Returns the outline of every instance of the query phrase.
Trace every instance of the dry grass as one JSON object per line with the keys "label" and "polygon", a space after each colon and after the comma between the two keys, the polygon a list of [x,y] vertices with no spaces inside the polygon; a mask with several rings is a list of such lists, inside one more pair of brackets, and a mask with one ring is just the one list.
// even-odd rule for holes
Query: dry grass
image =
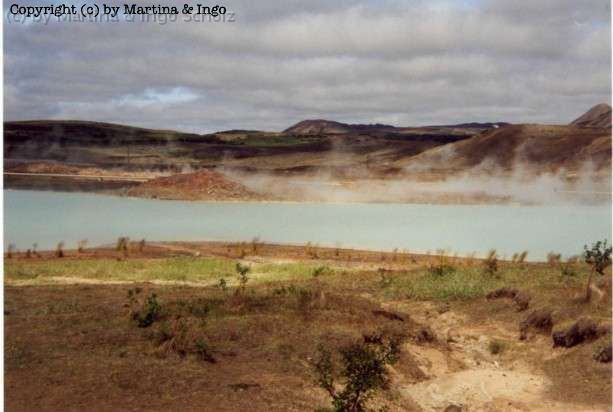
{"label": "dry grass", "polygon": [[[437,257],[415,261],[401,256],[381,267],[372,264],[368,253],[360,264],[347,260],[318,261],[304,257],[304,248],[288,249],[303,259],[279,262],[261,258],[247,262],[252,268],[245,290],[239,292],[234,258],[215,257],[117,258],[93,258],[34,259],[16,258],[4,262],[8,284],[31,281],[33,286],[5,286],[5,312],[7,408],[12,410],[117,409],[187,409],[205,406],[217,410],[312,410],[330,405],[325,392],[316,385],[311,366],[320,343],[334,351],[361,339],[363,334],[384,329],[404,334],[413,344],[449,353],[448,343],[435,339],[438,332],[414,323],[409,312],[390,312],[389,304],[419,305],[421,301],[441,301],[466,315],[476,325],[494,321],[506,327],[519,338],[519,325],[527,313],[518,313],[512,301],[484,299],[487,293],[502,286],[530,292],[531,308],[552,307],[556,324],[586,316],[611,321],[611,308],[594,302],[588,306],[575,298],[582,293],[589,270],[582,264],[573,264],[577,276],[563,276],[558,268],[545,264],[499,262],[497,277],[484,275],[481,261],[446,259],[444,264],[454,268],[439,274],[428,270]],[[500,360],[514,355],[542,368],[553,381],[552,396],[564,400],[610,402],[610,369],[592,359],[595,345],[602,345],[601,340],[573,347],[555,359],[544,361],[544,353],[514,348],[520,343],[491,339],[505,343],[489,349]],[[143,306],[144,298],[130,306],[127,290],[141,287],[141,298],[155,293],[162,310],[149,327],[140,328],[129,314]],[[404,385],[428,379],[409,351],[404,351],[394,369]],[[386,405],[392,410],[412,410],[416,407],[408,397],[397,395],[395,380],[389,392],[380,393],[372,404],[378,407]],[[126,285],[53,285],[54,277],[63,277],[127,281]],[[564,381],[564,373],[586,375],[589,383],[582,380]],[[520,345],[533,345],[548,337],[541,331],[538,338],[531,336]],[[162,287],[147,282],[169,280],[177,283]],[[270,246],[258,244],[258,253],[270,253]],[[318,254],[335,256],[335,250],[318,249]],[[181,286],[182,282],[196,282],[200,287]],[[221,278],[228,280],[225,289],[217,286]],[[219,253],[235,253],[220,244]],[[550,342],[540,346],[551,352]]]}

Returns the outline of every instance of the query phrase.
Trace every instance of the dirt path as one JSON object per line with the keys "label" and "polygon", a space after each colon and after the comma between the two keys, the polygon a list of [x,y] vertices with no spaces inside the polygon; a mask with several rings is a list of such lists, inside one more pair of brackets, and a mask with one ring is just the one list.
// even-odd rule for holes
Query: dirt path
{"label": "dirt path", "polygon": [[[465,411],[610,411],[609,404],[590,408],[580,405],[553,401],[547,394],[552,383],[542,371],[530,364],[530,358],[537,350],[544,357],[546,353],[551,354],[550,342],[543,338],[526,344],[518,341],[515,329],[494,321],[476,325],[463,315],[452,311],[440,313],[441,309],[432,303],[401,303],[387,304],[389,308],[411,313],[414,320],[431,327],[439,341],[447,342],[449,350],[444,351],[434,347],[420,346],[409,342],[404,349],[413,355],[419,367],[428,379],[412,384],[402,384],[399,388],[400,393],[418,404],[426,411],[441,411],[450,405],[462,406]],[[492,341],[510,342],[512,355],[492,354],[489,346]]]}

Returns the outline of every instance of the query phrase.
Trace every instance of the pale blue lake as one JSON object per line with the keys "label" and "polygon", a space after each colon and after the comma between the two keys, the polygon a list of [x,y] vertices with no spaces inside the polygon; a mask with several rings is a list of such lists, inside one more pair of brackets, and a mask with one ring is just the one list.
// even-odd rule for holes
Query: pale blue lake
{"label": "pale blue lake", "polygon": [[266,203],[220,203],[152,200],[79,193],[4,190],[4,230],[5,248],[10,242],[23,251],[36,242],[41,250],[54,248],[59,241],[65,241],[67,248],[76,248],[77,240],[88,239],[90,246],[112,243],[120,236],[151,241],[194,241],[203,240],[248,241],[255,237],[267,242],[301,244],[310,242],[325,246],[337,246],[384,250],[403,249],[420,252],[442,249],[463,255],[475,252],[480,256],[495,247],[501,256],[529,250],[529,260],[541,260],[552,250],[567,256],[581,253],[584,244],[611,237],[611,204],[598,206],[570,205],[542,206],[383,204]]}

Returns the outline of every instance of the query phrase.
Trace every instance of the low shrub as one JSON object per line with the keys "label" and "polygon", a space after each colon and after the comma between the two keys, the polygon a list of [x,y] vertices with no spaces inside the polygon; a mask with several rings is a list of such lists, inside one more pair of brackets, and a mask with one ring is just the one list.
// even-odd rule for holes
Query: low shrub
{"label": "low shrub", "polygon": [[483,262],[483,270],[486,275],[493,277],[497,275],[498,269],[498,261],[497,257],[496,250],[491,250],[488,254],[486,258]]}
{"label": "low shrub", "polygon": [[220,278],[218,283],[217,286],[220,289],[225,293],[228,289],[227,282],[225,279],[226,278]]}
{"label": "low shrub", "polygon": [[585,300],[589,302],[591,299],[591,283],[594,272],[602,276],[604,275],[604,271],[611,263],[611,255],[613,250],[611,246],[609,246],[606,239],[603,241],[598,241],[589,248],[585,244],[583,257],[586,263],[590,265],[592,269],[587,283]]}
{"label": "low shrub", "polygon": [[455,268],[452,266],[448,264],[443,260],[442,260],[435,264],[433,264],[428,266],[428,272],[432,275],[438,277],[442,277],[452,273],[455,272]]}
{"label": "low shrub", "polygon": [[[337,412],[360,411],[367,411],[367,403],[377,391],[388,389],[389,381],[387,366],[396,362],[400,351],[400,339],[396,337],[387,338],[380,334],[364,335],[362,342],[352,344],[340,349],[341,367],[338,373],[331,352],[322,346],[319,347],[319,357],[314,366],[317,377],[317,382],[329,395],[332,399],[332,409]],[[344,382],[339,386],[335,381],[338,374]]]}
{"label": "low shrub", "polygon": [[501,354],[506,348],[506,343],[503,342],[499,340],[491,340],[488,345],[488,349],[491,354],[496,355]]}
{"label": "low shrub", "polygon": [[383,268],[380,268],[376,271],[379,275],[379,287],[383,289],[387,288],[391,286],[393,282],[393,279],[391,275],[391,271],[387,270]]}
{"label": "low shrub", "polygon": [[[139,328],[146,328],[152,325],[156,321],[160,319],[162,314],[162,308],[158,301],[155,293],[150,294],[149,296],[145,298],[141,305],[138,297],[143,289],[138,288],[128,290],[128,298],[130,302],[131,310],[131,317],[136,323]],[[140,306],[139,310],[134,308]]]}
{"label": "low shrub", "polygon": [[55,254],[57,258],[62,258],[65,256],[64,251],[64,243],[65,242],[61,241],[57,244]]}
{"label": "low shrub", "polygon": [[574,264],[575,263],[570,260],[564,263],[560,262],[559,266],[560,268],[560,272],[561,276],[566,277],[577,277],[578,275],[577,271]]}
{"label": "low shrub", "polygon": [[240,290],[243,292],[249,279],[248,276],[248,272],[249,274],[251,268],[249,266],[243,265],[239,262],[237,262],[235,268],[239,279]]}
{"label": "low shrub", "polygon": [[320,276],[330,274],[333,272],[331,268],[325,265],[323,266],[319,266],[314,269],[313,268],[312,277],[314,277],[315,278]]}
{"label": "low shrub", "polygon": [[125,255],[123,256],[128,256],[129,254],[129,238],[127,237],[118,237],[116,245],[116,251],[121,252]]}

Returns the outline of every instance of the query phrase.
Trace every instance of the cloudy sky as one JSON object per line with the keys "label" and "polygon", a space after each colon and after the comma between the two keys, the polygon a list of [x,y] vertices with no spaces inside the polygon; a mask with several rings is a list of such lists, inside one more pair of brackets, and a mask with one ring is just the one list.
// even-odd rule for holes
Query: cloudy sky
{"label": "cloudy sky", "polygon": [[[278,0],[230,0],[222,3],[233,15],[232,22],[186,21],[181,16],[174,22],[129,22],[122,17],[116,22],[16,22],[8,19],[6,8],[13,2],[5,2],[4,27],[4,120],[47,119],[75,119],[104,121],[148,127],[207,132],[232,128],[281,130],[302,119],[323,118],[347,122],[373,123],[378,122],[404,126],[481,121],[567,123],[596,103],[611,101],[611,16],[609,0],[382,0]],[[159,0],[156,4],[172,5],[176,2]]]}

